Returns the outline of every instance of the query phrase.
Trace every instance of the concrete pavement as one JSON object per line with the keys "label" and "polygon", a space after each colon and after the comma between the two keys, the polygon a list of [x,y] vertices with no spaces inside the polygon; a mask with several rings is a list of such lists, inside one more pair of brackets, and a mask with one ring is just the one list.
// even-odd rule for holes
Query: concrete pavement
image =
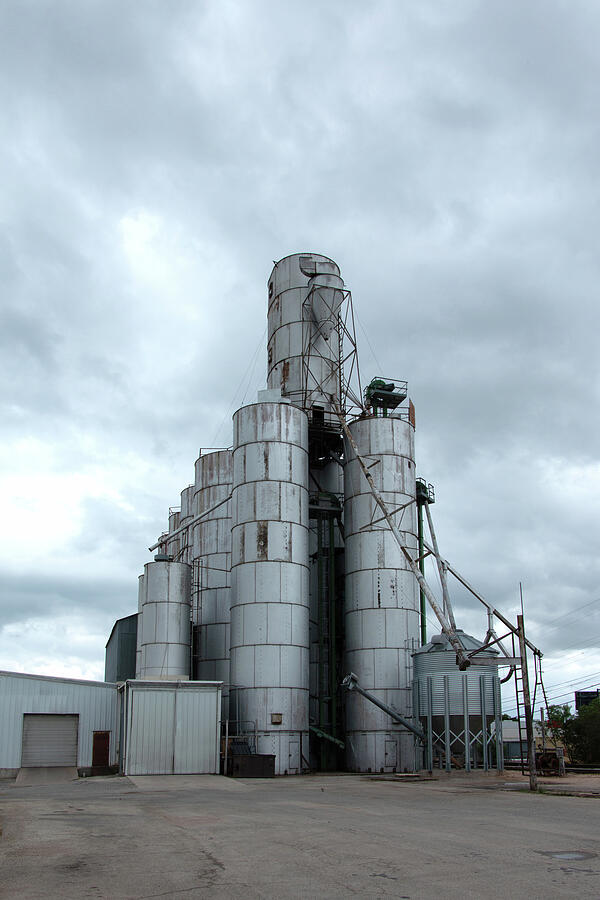
{"label": "concrete pavement", "polygon": [[215,776],[165,776],[153,778],[92,778],[64,784],[21,787],[13,783],[0,785],[0,898],[129,898],[133,900],[203,898],[386,898],[464,900],[468,898],[600,898],[600,803],[596,799],[502,790],[506,780],[493,776],[396,783],[357,776],[310,776],[263,780],[230,780]]}

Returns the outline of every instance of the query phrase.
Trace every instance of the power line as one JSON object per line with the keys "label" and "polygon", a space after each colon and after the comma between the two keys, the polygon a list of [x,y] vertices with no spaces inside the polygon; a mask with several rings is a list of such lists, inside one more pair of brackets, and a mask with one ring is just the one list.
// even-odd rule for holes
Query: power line
{"label": "power line", "polygon": [[570,617],[573,613],[586,608],[590,606],[600,602],[600,598],[597,598],[578,607],[548,621],[546,624],[552,626],[554,623],[559,621],[566,617]]}
{"label": "power line", "polygon": [[[246,382],[249,375],[251,380],[255,367],[258,353],[263,343],[267,328],[265,327],[252,358],[241,379],[229,405],[212,441],[213,445],[214,444],[227,418],[234,406],[237,397]],[[249,385],[249,381],[244,394],[244,400],[246,395]]]}
{"label": "power line", "polygon": [[[572,690],[568,691],[548,697],[548,705],[552,705],[552,701],[559,700],[563,698],[568,697],[575,692]],[[585,688],[578,688],[578,690],[588,690],[594,688],[600,687],[600,682],[587,685]],[[503,709],[503,712],[507,714],[516,713],[518,708],[512,706],[507,709]]]}
{"label": "power line", "polygon": [[358,323],[364,335],[372,355],[375,363],[378,367],[381,373],[383,373],[383,368],[381,364],[376,356],[368,336],[368,334],[361,321],[357,313],[355,311],[355,316]]}

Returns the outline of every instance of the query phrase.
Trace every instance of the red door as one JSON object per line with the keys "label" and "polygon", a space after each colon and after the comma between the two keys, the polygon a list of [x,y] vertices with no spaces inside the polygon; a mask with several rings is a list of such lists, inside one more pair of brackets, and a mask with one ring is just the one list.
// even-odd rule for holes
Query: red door
{"label": "red door", "polygon": [[110,732],[107,731],[93,732],[93,744],[92,767],[109,767],[109,761]]}

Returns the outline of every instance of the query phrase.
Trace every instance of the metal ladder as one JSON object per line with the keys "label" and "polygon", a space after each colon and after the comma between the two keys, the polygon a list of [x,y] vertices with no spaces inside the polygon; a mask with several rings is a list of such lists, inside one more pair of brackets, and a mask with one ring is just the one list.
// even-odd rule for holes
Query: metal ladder
{"label": "metal ladder", "polygon": [[[523,667],[516,664],[514,673],[515,683],[516,711],[519,741],[519,752],[520,758],[521,774],[525,775],[528,771],[529,767],[529,750],[525,725],[525,696],[523,680]],[[512,638],[513,650],[513,655],[517,656],[515,637],[513,634]]]}

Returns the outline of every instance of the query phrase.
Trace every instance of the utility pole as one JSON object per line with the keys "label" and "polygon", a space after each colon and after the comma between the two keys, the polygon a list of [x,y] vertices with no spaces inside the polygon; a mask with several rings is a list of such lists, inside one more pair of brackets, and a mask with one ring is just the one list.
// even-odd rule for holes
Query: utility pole
{"label": "utility pole", "polygon": [[517,615],[517,621],[521,662],[521,666],[523,689],[523,698],[525,710],[526,729],[528,750],[529,786],[531,791],[538,791],[537,775],[535,759],[535,739],[528,674],[527,653],[527,646],[525,640],[524,619],[523,615]]}

